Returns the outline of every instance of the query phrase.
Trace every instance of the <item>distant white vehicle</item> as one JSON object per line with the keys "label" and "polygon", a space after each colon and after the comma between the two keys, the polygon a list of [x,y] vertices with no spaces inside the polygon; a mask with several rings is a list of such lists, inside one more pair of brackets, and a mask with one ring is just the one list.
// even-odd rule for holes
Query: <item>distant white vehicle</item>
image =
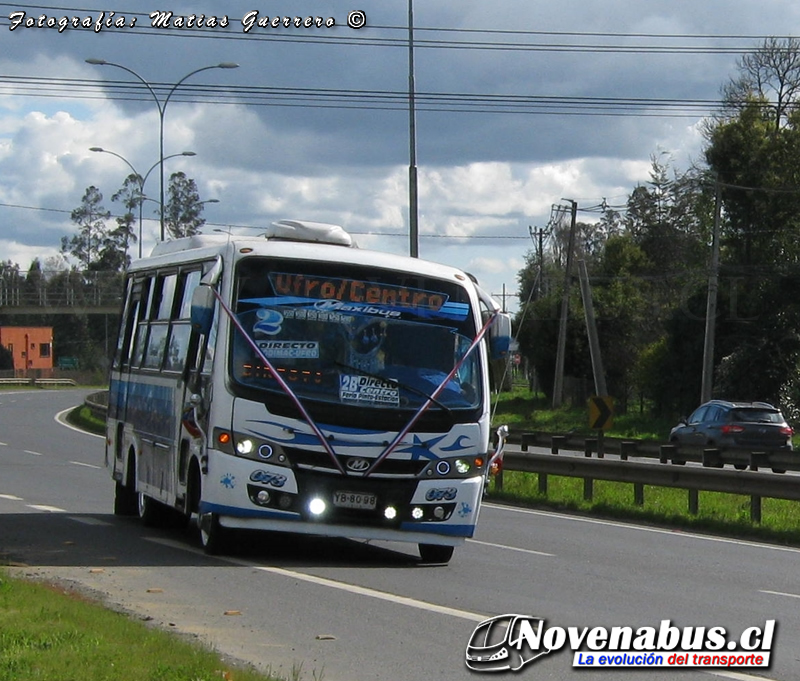
{"label": "distant white vehicle", "polygon": [[209,553],[223,550],[232,529],[265,530],[418,543],[424,562],[448,562],[455,546],[474,534],[490,459],[490,436],[489,381],[490,357],[508,353],[511,320],[467,274],[453,268],[417,259],[358,249],[341,226],[281,220],[259,238],[202,234],[157,245],[151,257],[134,263],[127,274],[124,310],[110,381],[106,462],[116,483],[115,511],[120,514],[138,513],[146,523],[159,523],[170,509],[198,518],[202,542]]}

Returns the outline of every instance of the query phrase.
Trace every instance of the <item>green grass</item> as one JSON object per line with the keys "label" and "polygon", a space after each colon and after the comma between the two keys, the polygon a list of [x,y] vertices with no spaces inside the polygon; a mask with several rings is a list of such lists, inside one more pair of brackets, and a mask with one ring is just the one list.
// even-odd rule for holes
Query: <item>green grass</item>
{"label": "green grass", "polygon": [[[642,505],[635,504],[633,484],[595,480],[591,500],[585,500],[583,479],[547,475],[547,494],[540,494],[538,474],[504,470],[502,491],[498,491],[496,480],[490,487],[490,498],[496,501],[645,522],[730,536],[745,537],[800,546],[800,505],[793,501],[763,498],[760,524],[750,521],[750,496],[707,492],[699,492],[697,516],[689,513],[688,494],[686,490],[645,486]],[[595,433],[588,426],[588,408],[564,407],[553,411],[541,396],[533,396],[525,387],[517,386],[512,392],[500,394],[493,422],[497,425],[505,423],[517,431],[570,432],[587,435]],[[615,415],[613,426],[606,434],[612,437],[651,439],[666,441],[669,430],[675,423],[638,413]]]}
{"label": "green grass", "polygon": [[96,434],[104,435],[106,431],[105,419],[98,418],[92,414],[91,410],[87,406],[83,405],[70,411],[66,417],[67,422],[76,427]]}
{"label": "green grass", "polygon": [[[588,406],[563,406],[554,410],[543,395],[533,395],[525,386],[515,385],[512,391],[499,394],[496,398],[496,407],[493,420],[497,425],[505,423],[513,430],[526,431],[538,431],[559,433],[570,432],[587,435],[596,433],[589,426],[589,417]],[[670,430],[676,423],[675,419],[655,418],[648,413],[633,409],[627,413],[614,415],[612,427],[604,433],[610,437],[666,440]]]}
{"label": "green grass", "polygon": [[0,571],[0,681],[269,681],[275,678],[262,675],[250,669],[223,662],[218,655],[166,632],[147,626],[124,615],[104,608],[80,595],[52,585],[13,578],[6,571]]}

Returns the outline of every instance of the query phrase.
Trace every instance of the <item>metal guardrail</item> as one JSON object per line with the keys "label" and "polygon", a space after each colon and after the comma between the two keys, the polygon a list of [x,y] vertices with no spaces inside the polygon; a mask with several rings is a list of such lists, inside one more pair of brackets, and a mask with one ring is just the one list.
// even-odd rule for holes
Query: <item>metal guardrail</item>
{"label": "metal guardrail", "polygon": [[[789,452],[755,451],[681,446],[654,442],[604,438],[599,444],[596,438],[584,438],[579,436],[533,433],[522,433],[513,438],[523,451],[518,453],[507,451],[504,457],[503,470],[537,473],[540,494],[547,494],[548,475],[582,478],[584,482],[584,499],[592,500],[594,480],[601,480],[633,484],[634,504],[644,504],[644,485],[686,489],[688,493],[688,511],[695,515],[698,511],[698,492],[703,491],[737,494],[750,496],[750,517],[753,522],[761,522],[761,502],[763,497],[800,501],[800,477],[757,472],[760,468],[770,468],[775,472],[800,469],[800,454]],[[629,456],[658,458],[661,465],[628,461]],[[530,445],[550,447],[552,454],[536,454],[527,452]],[[584,456],[558,456],[559,451],[583,452]],[[615,453],[619,460],[605,460],[605,453]],[[702,463],[703,467],[683,466],[687,461]],[[719,470],[729,463],[740,470]],[[498,491],[502,489],[502,472],[496,481]]]}
{"label": "metal guardrail", "polygon": [[[547,494],[548,475],[584,478],[584,499],[591,501],[595,479],[633,484],[634,504],[644,504],[644,485],[686,489],[688,493],[688,511],[697,515],[699,505],[698,492],[705,491],[729,493],[750,496],[750,517],[753,522],[761,523],[761,503],[763,497],[800,501],[800,477],[758,473],[758,467],[773,467],[777,470],[800,470],[800,454],[777,452],[750,452],[696,448],[634,440],[586,438],[578,436],[536,433],[511,433],[509,443],[521,445],[522,453],[506,451],[502,470],[537,473],[540,493]],[[86,396],[85,403],[97,417],[106,418],[109,391],[100,391]],[[662,464],[670,462],[675,465],[658,465],[628,461],[628,456],[657,457]],[[535,454],[527,451],[530,445],[551,447],[551,454]],[[726,463],[750,467],[751,471],[719,470]],[[560,450],[584,453],[584,457],[556,456]],[[684,467],[687,461],[703,462],[703,467]],[[605,453],[617,453],[619,460],[604,460]],[[497,489],[502,489],[502,471],[496,478]],[[599,458],[591,458],[594,452]]]}
{"label": "metal guardrail", "polygon": [[0,385],[27,385],[40,387],[55,386],[73,386],[78,385],[74,379],[62,378],[23,378],[0,378]]}
{"label": "metal guardrail", "polygon": [[623,460],[634,457],[656,458],[662,463],[684,464],[689,461],[701,463],[706,467],[721,468],[728,464],[740,470],[748,468],[755,471],[761,468],[770,468],[777,473],[789,470],[800,471],[800,453],[785,450],[741,449],[681,445],[656,441],[601,437],[588,437],[571,434],[524,432],[511,435],[508,441],[519,445],[524,453],[531,446],[547,447],[554,455],[561,451],[583,452],[586,457],[595,456],[602,459],[607,454],[617,455]]}
{"label": "metal guardrail", "polygon": [[104,390],[87,395],[84,401],[85,405],[95,417],[102,420],[106,419],[108,407],[108,391]]}

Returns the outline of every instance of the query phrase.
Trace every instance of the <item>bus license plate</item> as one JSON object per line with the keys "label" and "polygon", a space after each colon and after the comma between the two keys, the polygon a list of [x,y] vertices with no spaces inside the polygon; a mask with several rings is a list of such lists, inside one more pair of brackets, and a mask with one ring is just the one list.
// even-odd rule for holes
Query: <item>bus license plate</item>
{"label": "bus license plate", "polygon": [[346,491],[338,491],[334,493],[334,505],[343,508],[370,510],[376,509],[377,504],[377,496],[374,494],[358,493]]}

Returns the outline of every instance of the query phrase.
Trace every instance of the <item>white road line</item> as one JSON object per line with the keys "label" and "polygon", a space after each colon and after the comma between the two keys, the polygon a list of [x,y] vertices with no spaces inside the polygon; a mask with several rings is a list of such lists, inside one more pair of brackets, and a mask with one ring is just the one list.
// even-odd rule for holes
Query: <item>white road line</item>
{"label": "white road line", "polygon": [[673,529],[644,526],[631,523],[569,515],[555,512],[520,508],[489,503],[484,503],[483,506],[513,513],[553,517],[569,521],[616,527],[650,533],[666,535],[676,538],[690,538],[709,542],[729,544],[785,552],[800,553],[800,548],[791,547],[738,539],[707,535]]}
{"label": "white road line", "polygon": [[722,678],[731,679],[735,681],[770,681],[767,677],[750,675],[739,672],[727,671],[705,671],[705,673]]}
{"label": "white road line", "polygon": [[63,410],[55,415],[54,420],[60,424],[76,432],[92,437],[105,439],[105,435],[100,435],[83,430],[72,425],[66,421],[66,414],[72,411],[76,407],[74,406]]}
{"label": "white road line", "polygon": [[487,619],[488,615],[470,612],[442,606],[411,598],[388,593],[303,573],[276,567],[252,566],[257,570],[280,575],[352,593],[428,611],[478,622]]}
{"label": "white road line", "polygon": [[4,494],[0,494],[0,499],[3,499],[15,501],[23,501],[23,499],[19,497],[14,495]]}
{"label": "white road line", "polygon": [[467,542],[495,548],[519,552],[541,556],[548,557],[554,557],[555,554],[539,551],[494,543],[481,541],[472,539],[468,539]]}
{"label": "white road line", "polygon": [[28,450],[22,450],[26,453],[36,456],[43,456],[43,454],[39,452]]}
{"label": "white road line", "polygon": [[68,463],[78,466],[90,468],[95,469],[100,469],[101,467],[96,465],[75,461],[71,461]]}
{"label": "white road line", "polygon": [[65,513],[66,510],[58,507],[43,505],[29,504],[28,507],[39,511],[57,513]]}
{"label": "white road line", "polygon": [[[224,556],[215,556],[214,558],[237,565],[295,579],[352,593],[419,609],[469,620],[476,622],[481,622],[489,617],[488,615],[446,607],[411,598],[388,593],[372,589],[282,568],[261,566],[251,562]],[[155,537],[145,537],[147,541],[163,545],[201,555],[205,555],[203,551],[176,542]]]}
{"label": "white road line", "polygon": [[8,446],[7,443],[3,442],[0,442],[0,446]]}
{"label": "white road line", "polygon": [[[213,558],[226,562],[248,568],[279,575],[352,593],[424,610],[477,622],[481,622],[488,618],[488,615],[446,607],[407,597],[399,596],[388,593],[282,568],[261,566],[248,561],[222,556],[217,556]],[[709,675],[736,681],[771,681],[767,677],[757,676],[731,671],[717,671],[699,670]],[[154,537],[145,537],[145,540],[199,555],[205,555],[203,551],[171,540]]]}
{"label": "white road line", "polygon": [[768,590],[759,590],[760,593],[785,597],[795,598],[800,599],[800,594],[795,594],[791,593],[774,591]]}

